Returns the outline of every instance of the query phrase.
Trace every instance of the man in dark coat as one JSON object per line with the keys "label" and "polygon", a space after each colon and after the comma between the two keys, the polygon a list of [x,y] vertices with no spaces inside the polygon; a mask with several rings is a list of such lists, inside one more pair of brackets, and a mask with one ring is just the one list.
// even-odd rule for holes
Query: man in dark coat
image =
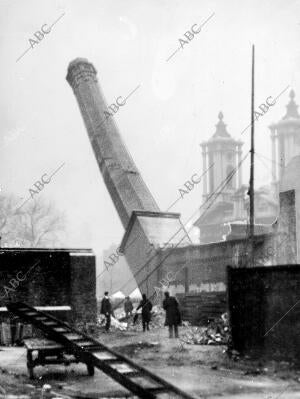
{"label": "man in dark coat", "polygon": [[126,313],[126,318],[127,318],[132,315],[133,307],[133,305],[131,301],[129,296],[128,295],[125,299],[124,305],[125,315]]}
{"label": "man in dark coat", "polygon": [[142,299],[139,305],[136,310],[136,311],[141,308],[142,308],[142,318],[143,330],[145,333],[146,329],[149,331],[149,324],[151,320],[151,317],[152,303],[147,299],[145,294],[143,294],[142,297]]}
{"label": "man in dark coat", "polygon": [[111,320],[112,308],[110,300],[108,296],[108,292],[105,292],[104,297],[102,300],[101,307],[101,314],[104,314],[106,318],[106,321],[105,330],[108,332],[110,328]]}
{"label": "man in dark coat", "polygon": [[169,338],[173,338],[173,330],[175,334],[175,338],[178,338],[178,327],[181,323],[181,316],[179,308],[179,305],[175,297],[170,296],[169,292],[165,292],[165,298],[163,302],[163,307],[166,312],[166,318],[165,325],[169,327]]}

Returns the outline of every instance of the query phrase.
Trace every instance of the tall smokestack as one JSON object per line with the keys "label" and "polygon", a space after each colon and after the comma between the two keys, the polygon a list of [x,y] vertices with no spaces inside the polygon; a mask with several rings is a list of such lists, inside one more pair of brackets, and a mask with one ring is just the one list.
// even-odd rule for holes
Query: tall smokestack
{"label": "tall smokestack", "polygon": [[69,64],[68,72],[66,78],[75,93],[102,176],[123,224],[126,229],[120,248],[124,254],[133,274],[134,278],[125,283],[120,289],[125,294],[131,293],[136,287],[136,282],[142,292],[150,296],[154,293],[154,289],[160,279],[161,252],[152,251],[168,244],[175,246],[190,244],[190,240],[179,218],[179,214],[165,212],[161,212],[147,187],[124,144],[112,117],[106,118],[104,112],[108,110],[104,97],[98,85],[95,67],[85,59],[79,58]]}
{"label": "tall smokestack", "polygon": [[126,228],[133,210],[137,210],[160,211],[149,190],[143,180],[134,162],[125,146],[117,128],[113,117],[107,118],[104,113],[109,111],[103,94],[98,84],[97,77],[97,72],[93,65],[83,58],[77,58],[69,64],[68,71],[66,79],[72,88],[77,99],[80,109],[99,167],[108,190],[124,227]]}

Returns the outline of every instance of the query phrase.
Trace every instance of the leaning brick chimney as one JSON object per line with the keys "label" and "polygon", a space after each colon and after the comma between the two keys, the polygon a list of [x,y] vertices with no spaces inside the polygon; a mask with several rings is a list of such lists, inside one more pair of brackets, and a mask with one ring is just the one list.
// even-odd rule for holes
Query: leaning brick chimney
{"label": "leaning brick chimney", "polygon": [[66,79],[71,86],[77,99],[96,158],[104,180],[123,225],[126,228],[133,210],[139,210],[160,211],[149,190],[145,184],[133,160],[125,147],[116,125],[113,117],[108,118],[104,115],[104,111],[109,111],[103,94],[97,82],[97,72],[93,65],[85,59],[79,58],[69,64],[68,73]]}
{"label": "leaning brick chimney", "polygon": [[[107,118],[103,112],[108,112],[107,104],[98,83],[94,66],[85,59],[77,58],[69,64],[68,71],[66,79],[72,88],[77,99],[79,106],[89,137],[97,161],[105,183],[124,227],[126,231],[122,241],[121,249],[123,252],[141,291],[151,295],[154,291],[154,287],[159,275],[159,265],[158,256],[148,255],[152,247],[157,248],[167,243],[175,245],[179,242],[183,245],[190,242],[185,230],[179,219],[179,214],[164,212],[160,212],[159,208],[142,178],[133,160],[125,146],[116,125],[113,117]],[[135,281],[131,280],[121,288],[124,293],[130,293],[135,287]]]}

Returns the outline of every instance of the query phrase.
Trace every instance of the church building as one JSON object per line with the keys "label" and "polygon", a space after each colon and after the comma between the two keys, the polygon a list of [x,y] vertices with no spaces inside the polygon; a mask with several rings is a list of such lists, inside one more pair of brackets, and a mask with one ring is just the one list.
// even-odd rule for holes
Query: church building
{"label": "church building", "polygon": [[[228,132],[221,111],[218,116],[218,121],[215,132],[209,140],[201,143],[203,164],[203,172],[207,170],[203,177],[203,196],[199,217],[194,224],[200,231],[200,244],[245,237],[249,218],[249,206],[248,185],[243,184],[242,180],[243,156],[242,151],[243,141],[234,139]],[[271,225],[277,221],[279,200],[278,195],[280,182],[284,169],[293,157],[300,154],[300,117],[297,104],[294,102],[295,94],[292,89],[289,94],[290,98],[285,116],[277,123],[270,126],[272,155],[272,178],[271,183],[255,189],[255,232],[260,233],[271,231]]]}

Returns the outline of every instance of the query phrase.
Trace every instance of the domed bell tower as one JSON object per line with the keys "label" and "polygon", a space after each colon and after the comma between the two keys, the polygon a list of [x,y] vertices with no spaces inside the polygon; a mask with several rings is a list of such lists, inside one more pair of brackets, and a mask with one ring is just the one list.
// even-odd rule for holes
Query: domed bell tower
{"label": "domed bell tower", "polygon": [[286,115],[277,123],[269,126],[271,132],[272,148],[272,182],[277,185],[277,184],[281,179],[285,168],[292,158],[300,154],[300,116],[298,112],[298,106],[294,100],[295,94],[294,90],[291,90],[289,96],[290,100],[286,108],[287,108]]}
{"label": "domed bell tower", "polygon": [[[218,115],[219,122],[216,125],[216,130],[212,137],[207,141],[202,143],[203,172],[209,168],[210,168],[206,176],[206,173],[203,178],[203,202],[214,192],[220,190],[222,182],[235,171],[241,161],[243,142],[232,138],[226,129],[226,125],[223,121],[223,114],[221,111]],[[228,181],[222,192],[216,199],[216,202],[223,201],[230,201],[232,194],[242,186],[242,169],[240,166],[238,169]]]}

